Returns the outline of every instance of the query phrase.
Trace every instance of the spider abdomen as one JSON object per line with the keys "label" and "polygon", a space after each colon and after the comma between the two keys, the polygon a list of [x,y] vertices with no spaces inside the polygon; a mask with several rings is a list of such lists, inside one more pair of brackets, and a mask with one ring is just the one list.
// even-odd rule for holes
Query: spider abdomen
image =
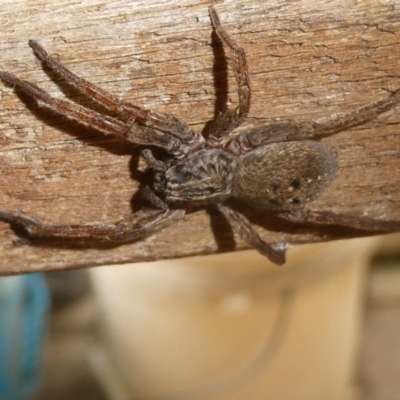
{"label": "spider abdomen", "polygon": [[295,141],[291,142],[278,142],[259,147],[247,153],[241,157],[233,182],[233,196],[257,209],[282,211],[301,208],[305,204],[319,197],[330,185],[338,168],[338,162],[333,152],[317,142],[309,141]]}

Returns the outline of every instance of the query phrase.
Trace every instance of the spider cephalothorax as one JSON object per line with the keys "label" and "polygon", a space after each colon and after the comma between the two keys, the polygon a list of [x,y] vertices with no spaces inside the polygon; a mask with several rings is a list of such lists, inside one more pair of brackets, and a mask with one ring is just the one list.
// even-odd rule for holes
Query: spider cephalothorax
{"label": "spider cephalothorax", "polygon": [[[29,95],[46,107],[66,117],[91,127],[105,134],[114,135],[128,141],[148,147],[142,154],[150,168],[154,170],[154,182],[143,189],[143,195],[153,205],[124,218],[113,225],[96,224],[90,225],[46,225],[20,214],[0,212],[0,219],[23,228],[31,238],[40,237],[124,243],[146,237],[183,217],[188,206],[196,205],[216,205],[237,233],[250,244],[278,265],[285,261],[285,252],[283,248],[275,249],[262,240],[249,221],[226,202],[231,197],[262,212],[273,213],[291,221],[341,225],[371,231],[391,231],[400,229],[400,223],[396,221],[378,221],[362,217],[354,217],[326,212],[311,212],[304,209],[305,205],[318,197],[329,187],[338,169],[338,163],[334,152],[314,140],[366,122],[396,105],[400,100],[400,90],[396,90],[387,98],[343,116],[333,118],[325,122],[297,123],[290,121],[274,121],[235,135],[230,133],[246,119],[250,106],[251,92],[245,52],[223,29],[215,9],[211,6],[210,13],[212,22],[218,36],[233,54],[230,61],[238,86],[239,105],[233,110],[226,110],[215,119],[206,138],[195,132],[184,122],[169,114],[156,113],[122,101],[85,80],[75,75],[52,57],[35,41],[28,42],[38,58],[52,70],[81,92],[106,107],[115,117],[110,117],[85,108],[75,103],[54,98],[36,86],[7,72],[0,72],[0,77],[4,82]],[[156,146],[164,152],[162,158],[155,157],[152,150]]]}

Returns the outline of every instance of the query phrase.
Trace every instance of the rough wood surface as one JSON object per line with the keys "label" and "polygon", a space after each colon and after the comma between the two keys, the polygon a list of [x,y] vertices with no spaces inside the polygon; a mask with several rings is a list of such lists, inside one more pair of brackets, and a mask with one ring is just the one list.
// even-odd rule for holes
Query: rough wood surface
{"label": "rough wood surface", "polygon": [[[235,85],[230,71],[226,82],[220,47],[211,46],[211,26],[208,12],[209,0],[159,1],[86,1],[66,0],[62,2],[8,0],[1,3],[0,24],[2,28],[0,68],[36,83],[56,96],[66,96],[85,105],[91,104],[86,99],[45,73],[27,45],[28,39],[36,39],[77,74],[130,101],[146,107],[173,114],[200,129],[210,120],[223,101],[236,101]],[[251,116],[265,118],[320,119],[376,101],[400,85],[400,0],[350,2],[334,1],[282,1],[227,0],[217,8],[224,26],[247,51],[253,94]],[[132,199],[138,185],[132,177],[138,159],[135,148],[68,122],[37,107],[26,98],[19,98],[10,88],[0,85],[0,211],[19,211],[49,223],[75,223],[117,219],[121,215],[131,212]],[[400,219],[400,106],[371,123],[323,140],[339,153],[340,171],[332,187],[309,207],[315,210],[331,210],[383,219]],[[212,253],[221,250],[233,250],[234,244],[231,233],[222,219],[200,211],[186,216],[185,220],[144,241],[107,249],[73,249],[51,246],[14,246],[15,233],[4,223],[0,223],[1,274],[71,268]],[[358,234],[341,230],[272,224],[263,216],[257,216],[262,236],[271,242],[304,243]],[[236,237],[236,248],[245,248]]]}

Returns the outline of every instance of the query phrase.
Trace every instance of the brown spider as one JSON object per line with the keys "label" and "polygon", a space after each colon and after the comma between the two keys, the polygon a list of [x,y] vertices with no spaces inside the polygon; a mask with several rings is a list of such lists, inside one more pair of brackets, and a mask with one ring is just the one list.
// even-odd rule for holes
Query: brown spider
{"label": "brown spider", "polygon": [[143,194],[154,208],[144,208],[112,225],[95,224],[91,225],[46,225],[20,214],[0,212],[0,219],[18,227],[22,227],[31,238],[37,237],[122,243],[144,238],[183,218],[186,208],[192,205],[216,205],[235,231],[246,241],[275,263],[282,264],[285,260],[285,249],[272,247],[264,242],[248,220],[225,201],[233,198],[261,211],[275,214],[290,221],[340,225],[373,232],[380,232],[400,230],[400,221],[379,221],[368,218],[325,212],[308,211],[303,209],[304,205],[317,198],[329,187],[338,169],[338,163],[333,151],[312,140],[331,135],[368,121],[398,104],[400,100],[400,90],[396,90],[388,97],[344,116],[332,118],[326,122],[296,123],[289,121],[273,121],[269,124],[235,135],[229,134],[245,120],[250,108],[251,91],[245,53],[225,31],[222,27],[215,9],[210,7],[211,21],[218,36],[232,52],[230,63],[237,81],[239,104],[235,109],[223,112],[214,120],[207,138],[195,132],[184,122],[169,114],[156,113],[122,101],[87,81],[75,75],[52,57],[35,41],[28,42],[38,59],[82,93],[105,107],[117,117],[106,116],[73,103],[54,98],[38,87],[7,72],[0,72],[0,77],[4,82],[29,95],[46,107],[65,117],[91,127],[107,135],[114,135],[135,144],[160,148],[165,151],[162,157],[156,159],[151,149],[145,149],[142,153],[148,165],[154,172],[154,183],[143,189]]}

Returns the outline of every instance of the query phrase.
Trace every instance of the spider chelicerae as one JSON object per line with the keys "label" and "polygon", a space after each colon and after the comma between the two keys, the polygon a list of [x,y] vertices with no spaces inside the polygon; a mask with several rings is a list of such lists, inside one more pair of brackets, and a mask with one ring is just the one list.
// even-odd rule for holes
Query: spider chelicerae
{"label": "spider chelicerae", "polygon": [[[193,206],[216,206],[232,227],[241,237],[276,264],[285,262],[285,249],[281,247],[274,248],[263,240],[246,217],[235,209],[228,200],[232,198],[266,214],[275,214],[290,221],[340,225],[372,232],[400,231],[400,221],[384,221],[329,212],[307,211],[304,206],[318,197],[329,187],[338,169],[335,153],[315,140],[367,122],[398,104],[400,99],[400,90],[396,90],[387,98],[345,115],[334,117],[324,122],[298,123],[291,121],[272,121],[265,125],[235,135],[231,132],[245,121],[250,110],[251,90],[245,52],[224,30],[215,9],[211,6],[210,13],[212,24],[218,36],[231,53],[230,64],[237,82],[239,104],[235,109],[224,111],[215,118],[206,137],[194,131],[184,122],[169,114],[158,113],[123,101],[74,74],[46,52],[36,41],[31,40],[29,44],[40,61],[80,92],[107,108],[114,116],[104,115],[71,102],[54,98],[38,87],[7,72],[0,72],[0,78],[6,83],[32,97],[42,105],[61,115],[95,129],[106,135],[112,135],[147,148],[141,152],[154,176],[153,183],[142,188],[142,193],[152,206],[125,217],[112,225],[101,224],[83,225],[46,225],[19,213],[0,212],[0,219],[24,230],[30,238],[55,238],[84,241],[125,243],[144,238],[183,218],[186,208]],[[162,155],[155,157],[153,148],[162,149]]]}

